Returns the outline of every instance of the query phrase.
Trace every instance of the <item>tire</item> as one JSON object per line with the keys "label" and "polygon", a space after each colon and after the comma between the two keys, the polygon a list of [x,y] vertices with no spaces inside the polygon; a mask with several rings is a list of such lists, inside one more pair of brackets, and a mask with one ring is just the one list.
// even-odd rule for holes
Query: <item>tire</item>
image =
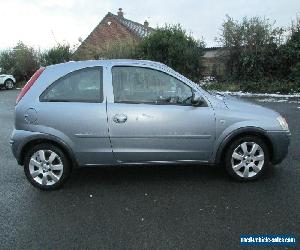
{"label": "tire", "polygon": [[269,151],[267,146],[265,142],[261,139],[255,136],[244,136],[240,138],[233,141],[227,149],[225,153],[225,165],[226,169],[230,176],[239,181],[249,181],[257,179],[265,172],[269,165]]}
{"label": "tire", "polygon": [[14,88],[14,83],[11,79],[7,79],[4,83],[6,89],[10,90]]}
{"label": "tire", "polygon": [[54,190],[60,188],[66,181],[69,177],[71,172],[71,165],[69,160],[65,153],[59,148],[51,144],[46,143],[37,145],[28,150],[25,156],[24,161],[24,168],[25,174],[28,180],[33,186],[42,190],[47,191]]}

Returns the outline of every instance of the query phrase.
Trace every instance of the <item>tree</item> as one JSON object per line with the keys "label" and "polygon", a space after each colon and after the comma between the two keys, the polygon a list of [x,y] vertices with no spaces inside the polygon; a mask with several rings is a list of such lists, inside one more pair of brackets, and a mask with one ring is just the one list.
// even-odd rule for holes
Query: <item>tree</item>
{"label": "tree", "polygon": [[140,58],[147,59],[161,62],[173,68],[179,72],[196,81],[200,79],[203,71],[202,58],[204,46],[204,42],[195,40],[192,36],[188,35],[184,29],[179,25],[172,26],[168,25],[162,28],[158,28],[145,38],[144,38],[140,44]]}
{"label": "tree", "polygon": [[12,49],[3,50],[0,54],[0,66],[3,72],[14,75],[17,81],[27,81],[34,73],[38,69],[39,65],[39,52],[21,42],[17,42],[19,43]]}
{"label": "tree", "polygon": [[12,73],[12,69],[14,65],[15,61],[14,62],[13,54],[11,50],[5,50],[0,52],[0,64],[1,72],[3,73],[10,74]]}
{"label": "tree", "polygon": [[72,53],[71,49],[69,44],[58,44],[58,45],[42,53],[41,58],[41,64],[45,66],[53,64],[56,64],[65,62],[70,61],[70,60]]}
{"label": "tree", "polygon": [[263,19],[259,17],[254,17],[250,18],[244,17],[242,21],[237,21],[228,16],[222,26],[220,39],[218,39],[222,46],[226,48],[227,52],[223,59],[225,63],[227,77],[236,80],[249,80],[258,81],[268,77],[270,79],[278,75],[281,60],[279,54],[279,48],[283,41],[283,29],[274,27],[274,24],[271,24],[268,19]]}
{"label": "tree", "polygon": [[296,63],[291,69],[291,71],[290,76],[291,80],[296,81],[297,81],[297,82],[300,87],[300,62]]}
{"label": "tree", "polygon": [[300,19],[297,17],[295,21],[293,21],[291,26],[289,29],[289,35],[285,44],[281,47],[282,63],[282,68],[281,68],[284,76],[289,78],[289,79],[294,81],[295,80],[300,81]]}

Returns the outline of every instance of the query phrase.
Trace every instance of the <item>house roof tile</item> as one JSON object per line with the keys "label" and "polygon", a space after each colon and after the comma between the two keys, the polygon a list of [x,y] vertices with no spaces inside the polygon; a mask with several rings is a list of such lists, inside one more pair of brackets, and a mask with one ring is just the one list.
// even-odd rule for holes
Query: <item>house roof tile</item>
{"label": "house roof tile", "polygon": [[131,32],[135,34],[137,36],[141,38],[142,38],[150,34],[154,29],[150,27],[145,27],[144,25],[133,21],[125,18],[124,17],[120,17],[109,12],[108,15],[110,15],[120,22],[123,25]]}

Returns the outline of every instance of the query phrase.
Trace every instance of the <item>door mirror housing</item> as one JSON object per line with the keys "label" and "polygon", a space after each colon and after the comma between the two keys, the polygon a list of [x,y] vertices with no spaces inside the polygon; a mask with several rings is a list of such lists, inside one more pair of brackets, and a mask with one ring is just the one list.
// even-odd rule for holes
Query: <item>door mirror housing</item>
{"label": "door mirror housing", "polygon": [[191,102],[193,106],[203,106],[201,105],[205,104],[204,98],[203,98],[201,94],[197,92],[193,92]]}

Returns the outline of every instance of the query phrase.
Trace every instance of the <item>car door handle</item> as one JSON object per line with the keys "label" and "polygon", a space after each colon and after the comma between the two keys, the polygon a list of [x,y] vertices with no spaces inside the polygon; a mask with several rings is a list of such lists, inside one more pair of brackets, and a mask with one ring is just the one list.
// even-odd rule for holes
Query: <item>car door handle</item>
{"label": "car door handle", "polygon": [[117,114],[113,116],[113,121],[116,123],[125,123],[127,120],[127,116],[124,114]]}

